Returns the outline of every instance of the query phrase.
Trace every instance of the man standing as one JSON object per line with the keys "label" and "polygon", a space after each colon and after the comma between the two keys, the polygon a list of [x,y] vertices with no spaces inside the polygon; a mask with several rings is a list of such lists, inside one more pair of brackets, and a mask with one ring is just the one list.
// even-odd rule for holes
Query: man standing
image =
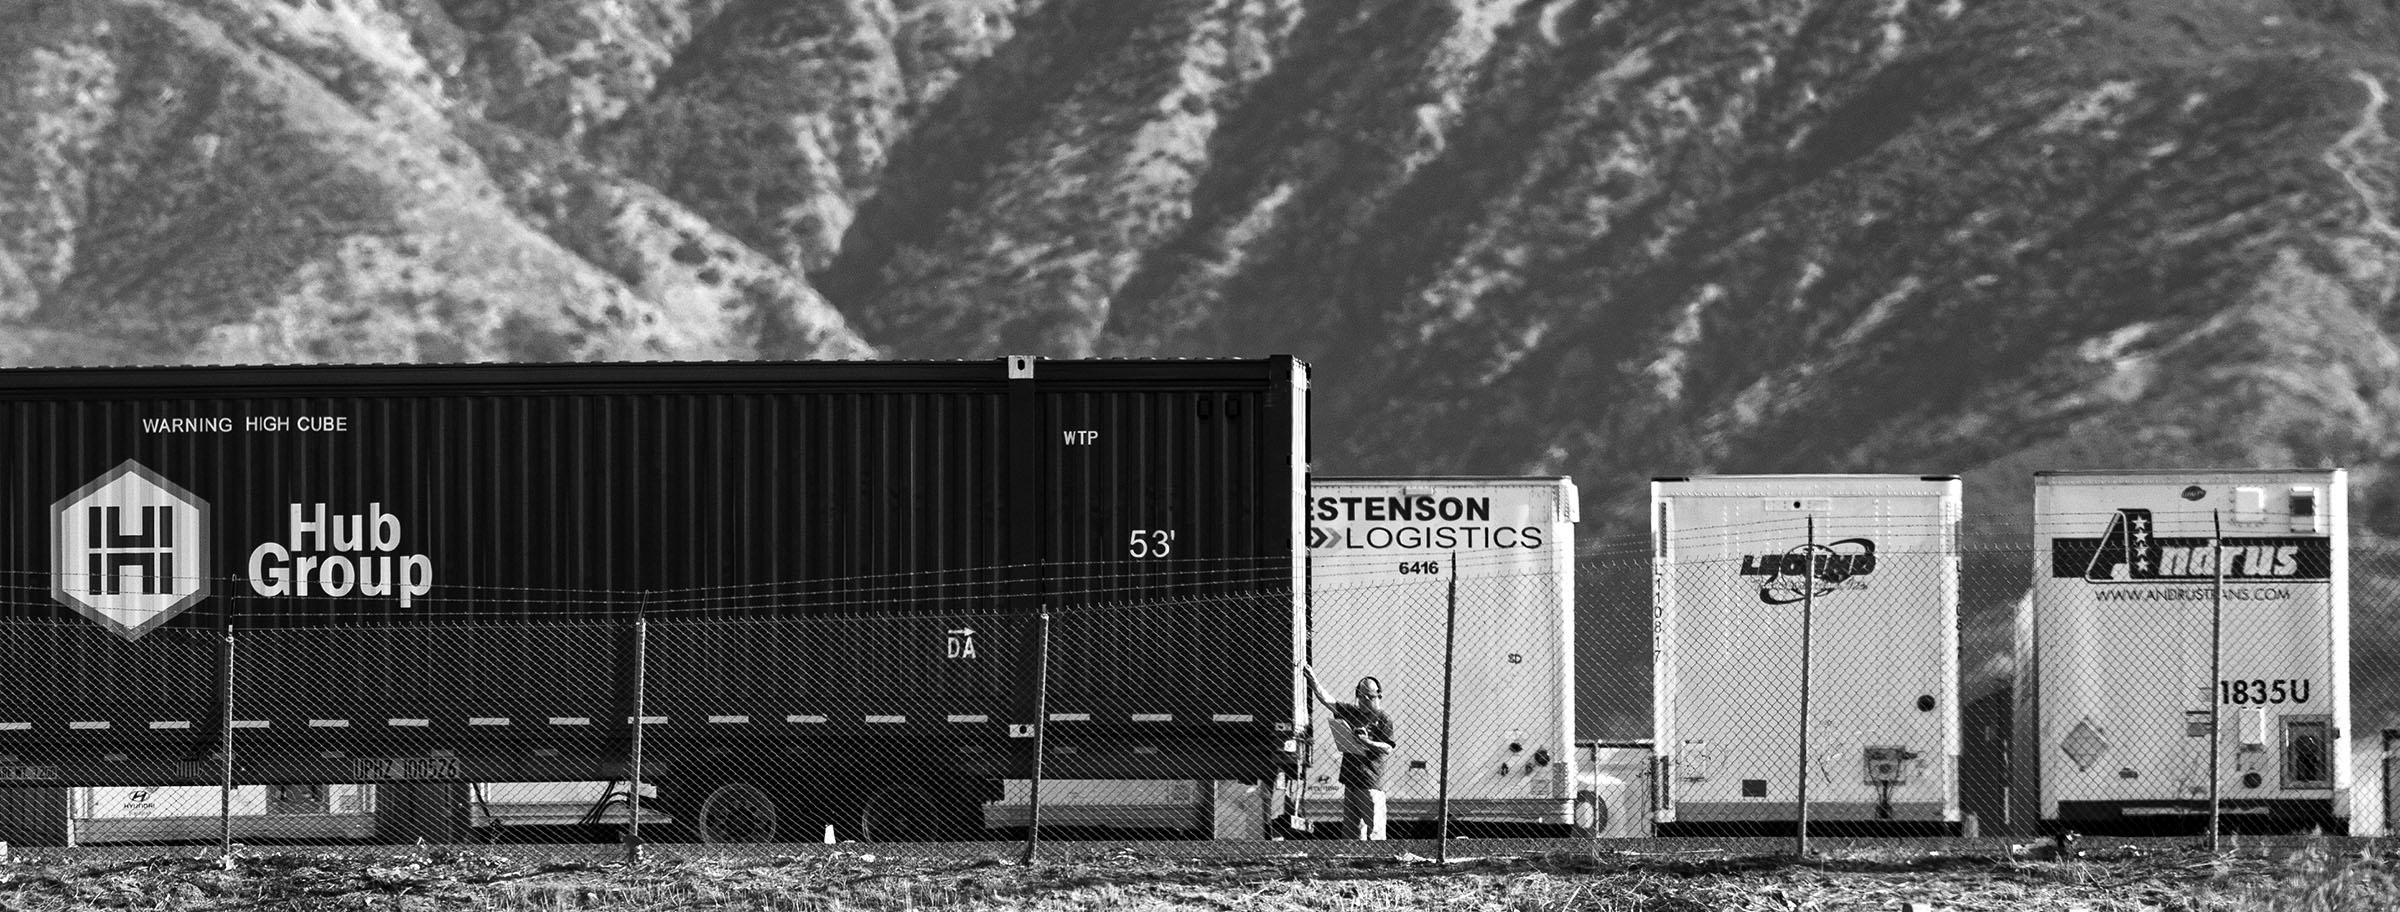
{"label": "man standing", "polygon": [[1371,676],[1360,678],[1354,690],[1358,703],[1337,703],[1330,700],[1315,678],[1312,667],[1304,664],[1302,669],[1312,695],[1330,711],[1336,743],[1343,755],[1339,780],[1344,789],[1344,829],[1353,839],[1376,840],[1386,839],[1387,803],[1381,784],[1384,759],[1395,748],[1393,720],[1379,707],[1383,694],[1379,680]]}

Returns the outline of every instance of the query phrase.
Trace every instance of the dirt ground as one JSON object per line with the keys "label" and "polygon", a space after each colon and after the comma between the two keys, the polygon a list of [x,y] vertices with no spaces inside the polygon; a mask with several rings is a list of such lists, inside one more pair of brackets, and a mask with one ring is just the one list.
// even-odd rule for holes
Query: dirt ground
{"label": "dirt ground", "polygon": [[1810,858],[1709,849],[1624,851],[1594,848],[1454,856],[1446,866],[1419,854],[1426,844],[1261,844],[1248,854],[1080,845],[1045,846],[1044,860],[1020,864],[1017,847],[788,847],[789,854],[655,849],[638,865],[590,846],[496,852],[463,849],[239,850],[228,859],[203,849],[143,857],[133,853],[17,858],[0,865],[0,909],[234,910],[620,910],[1181,909],[1238,910],[1684,910],[2200,910],[2400,908],[2400,855],[2386,857],[2377,843],[2320,843],[2242,847],[2219,857],[2177,846],[2095,846],[2058,860],[2031,852],[1831,847]]}

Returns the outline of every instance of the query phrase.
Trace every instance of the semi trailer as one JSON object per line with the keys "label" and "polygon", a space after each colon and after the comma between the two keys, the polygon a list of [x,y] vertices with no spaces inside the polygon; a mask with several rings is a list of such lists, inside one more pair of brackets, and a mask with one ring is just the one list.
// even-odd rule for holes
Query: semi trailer
{"label": "semi trailer", "polygon": [[639,772],[684,835],[718,842],[817,837],[828,824],[850,839],[967,835],[1001,780],[1029,775],[1037,750],[1049,776],[1234,780],[1271,785],[1295,771],[1304,695],[1290,666],[1304,657],[1301,538],[1309,456],[1308,367],[1298,359],[1070,361],[1013,357],[986,361],[80,368],[0,370],[0,675],[0,798],[35,813],[0,814],[20,845],[63,840],[67,789],[218,783],[376,784],[386,808],[407,791],[462,799],[468,782],[608,781]]}
{"label": "semi trailer", "polygon": [[[1571,478],[1554,476],[1317,476],[1311,480],[1307,538],[1311,567],[1305,607],[1310,623],[1309,658],[1329,697],[1347,702],[1358,679],[1373,675],[1383,685],[1400,739],[1383,775],[1389,818],[1396,830],[1432,832],[1444,808],[1463,828],[1492,832],[1565,832],[1578,821],[1576,782],[1581,759],[1573,729],[1574,546],[1580,499]],[[1233,784],[1183,781],[1068,781],[1046,783],[1041,799],[1044,827],[1115,833],[1216,832]],[[1290,793],[1294,820],[1332,832],[1341,818],[1340,758],[1322,709],[1304,748],[1301,785]],[[1021,828],[1032,820],[1030,782],[1012,781],[984,815],[993,829]],[[1442,754],[1444,715],[1449,717],[1450,754]]]}
{"label": "semi trailer", "polygon": [[2214,815],[2229,832],[2346,832],[2351,814],[2347,480],[2345,469],[2168,471],[2057,471],[2036,473],[2032,585],[2018,616],[2011,815],[2045,831],[2196,832]]}
{"label": "semi trailer", "polygon": [[1784,475],[1659,478],[1652,486],[1656,822],[1662,835],[1789,832],[1805,819],[1814,833],[1953,833],[1960,829],[1958,651],[1960,481],[1952,476]]}

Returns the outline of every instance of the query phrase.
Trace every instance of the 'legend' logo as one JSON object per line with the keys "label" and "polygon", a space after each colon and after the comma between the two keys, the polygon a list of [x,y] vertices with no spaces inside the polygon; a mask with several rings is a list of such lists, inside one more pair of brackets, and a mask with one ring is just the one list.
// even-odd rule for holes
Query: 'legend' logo
{"label": "'legend' logo", "polygon": [[206,502],[131,459],[53,504],[52,597],[129,640],[135,640],[209,595]]}
{"label": "'legend' logo", "polygon": [[1830,543],[1798,546],[1780,554],[1745,555],[1739,573],[1746,577],[1765,577],[1759,585],[1761,602],[1771,605],[1784,605],[1845,590],[1863,590],[1868,587],[1862,577],[1872,574],[1877,566],[1876,546],[1870,538],[1849,538]]}

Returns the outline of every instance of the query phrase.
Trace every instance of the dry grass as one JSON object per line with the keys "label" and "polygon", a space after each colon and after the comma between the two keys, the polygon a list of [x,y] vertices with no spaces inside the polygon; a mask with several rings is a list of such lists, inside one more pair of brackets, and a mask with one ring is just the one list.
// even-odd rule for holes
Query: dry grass
{"label": "dry grass", "polygon": [[2255,863],[2249,877],[2213,880],[2201,888],[2200,896],[2223,899],[2229,908],[2278,912],[2329,912],[2333,910],[2400,910],[2400,856],[2386,855],[2376,844],[2343,856],[2329,845],[2321,844],[2282,856],[2272,862]]}
{"label": "dry grass", "polygon": [[1806,859],[1693,852],[1646,854],[1583,851],[1474,859],[1442,866],[1411,855],[1303,855],[1197,858],[1118,852],[1063,864],[1019,865],[1002,858],[898,858],[855,852],[763,857],[711,856],[626,864],[442,851],[245,854],[224,863],[209,858],[160,858],[119,862],[18,862],[0,865],[0,911],[120,909],[192,912],[245,909],[369,912],[630,912],[634,910],[745,910],[749,912],[896,912],[900,910],[1093,910],[1201,909],[1215,912],[1421,909],[1667,912],[1869,909],[2009,910],[2386,910],[2400,907],[2400,863],[2374,847],[2339,849],[2324,844],[2278,853],[2247,851],[2216,857],[2184,850],[2094,849],[2061,861],[1910,850],[1849,851]]}

